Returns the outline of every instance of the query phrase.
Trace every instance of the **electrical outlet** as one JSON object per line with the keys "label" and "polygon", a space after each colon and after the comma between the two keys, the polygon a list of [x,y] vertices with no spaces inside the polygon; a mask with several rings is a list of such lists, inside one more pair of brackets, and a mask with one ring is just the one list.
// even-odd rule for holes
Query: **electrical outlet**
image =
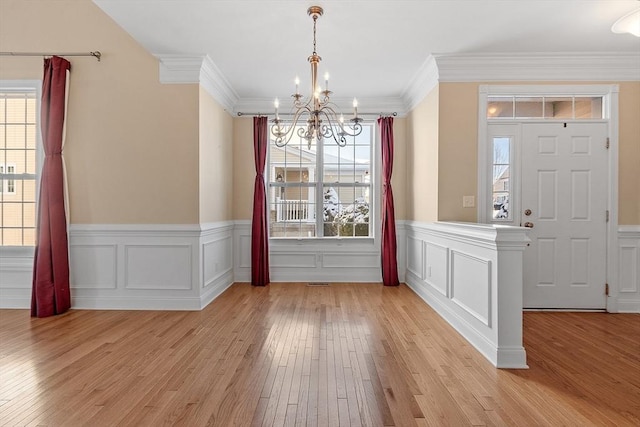
{"label": "electrical outlet", "polygon": [[463,207],[466,208],[471,208],[475,207],[475,196],[463,196]]}

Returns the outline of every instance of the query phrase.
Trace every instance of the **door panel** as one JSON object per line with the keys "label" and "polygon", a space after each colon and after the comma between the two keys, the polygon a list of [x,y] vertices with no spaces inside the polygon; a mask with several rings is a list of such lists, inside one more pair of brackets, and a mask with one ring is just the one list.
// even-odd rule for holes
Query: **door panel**
{"label": "door panel", "polygon": [[[524,307],[531,308],[605,309],[606,255],[606,219],[608,178],[607,165],[608,156],[605,144],[607,133],[607,123],[524,123],[522,129],[521,223],[533,226],[530,231],[531,245],[525,252],[524,275]],[[523,215],[526,209],[531,209],[530,215]]]}

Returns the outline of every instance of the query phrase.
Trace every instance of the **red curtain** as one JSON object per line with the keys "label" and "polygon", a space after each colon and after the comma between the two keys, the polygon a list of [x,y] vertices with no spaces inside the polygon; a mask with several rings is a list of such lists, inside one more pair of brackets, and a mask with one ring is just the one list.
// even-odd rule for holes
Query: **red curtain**
{"label": "red curtain", "polygon": [[396,253],[397,255],[397,250],[394,205],[391,182],[393,163],[394,140],[393,139],[393,117],[379,117],[378,124],[380,128],[382,153],[382,183],[383,187],[382,202],[382,249],[381,247],[383,285],[387,286],[398,286],[399,284]]}
{"label": "red curtain", "polygon": [[69,277],[68,242],[64,200],[64,185],[62,151],[65,108],[65,93],[67,73],[71,64],[65,59],[55,56],[44,60],[44,72],[42,92],[41,119],[41,130],[45,156],[43,164],[41,178],[33,278],[31,316],[44,317],[62,313],[69,309],[71,304]]}
{"label": "red curtain", "polygon": [[270,283],[269,272],[269,256],[267,224],[267,207],[264,174],[268,142],[267,131],[267,117],[254,117],[253,127],[254,135],[254,154],[256,174],[254,189],[253,211],[252,224],[251,267],[251,277],[252,285],[257,286],[265,286]]}

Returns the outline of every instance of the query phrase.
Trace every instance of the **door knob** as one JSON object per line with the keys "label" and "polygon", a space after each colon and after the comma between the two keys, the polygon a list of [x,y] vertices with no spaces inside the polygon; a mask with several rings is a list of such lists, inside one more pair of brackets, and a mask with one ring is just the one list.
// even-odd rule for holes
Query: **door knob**
{"label": "door knob", "polygon": [[530,216],[532,212],[530,209],[526,209],[524,212],[524,213],[526,216]]}
{"label": "door knob", "polygon": [[524,227],[531,228],[535,227],[533,226],[535,225],[531,222],[525,222],[524,225]]}

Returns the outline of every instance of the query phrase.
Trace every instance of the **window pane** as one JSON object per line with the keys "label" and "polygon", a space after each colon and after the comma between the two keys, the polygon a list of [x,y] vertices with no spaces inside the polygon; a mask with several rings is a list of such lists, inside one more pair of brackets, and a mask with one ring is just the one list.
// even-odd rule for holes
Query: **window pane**
{"label": "window pane", "polygon": [[515,97],[515,118],[543,118],[543,97],[521,97],[523,98]]}
{"label": "window pane", "polygon": [[27,148],[31,149],[35,149],[37,140],[36,139],[36,127],[35,123],[30,125],[26,125],[26,139],[25,143]]}
{"label": "window pane", "polygon": [[487,116],[489,118],[514,118],[513,101],[513,97],[488,97]]}
{"label": "window pane", "polygon": [[499,137],[493,139],[493,164],[509,164],[510,154],[510,138]]}
{"label": "window pane", "polygon": [[575,117],[581,119],[603,119],[602,101],[602,97],[575,97]]}
{"label": "window pane", "polygon": [[511,138],[503,137],[493,137],[493,157],[492,180],[492,193],[491,197],[492,209],[492,218],[497,219],[510,219],[509,203],[510,189],[510,156]]}
{"label": "window pane", "polygon": [[18,227],[22,227],[22,203],[11,203],[5,202],[3,211],[2,224],[3,227],[11,227],[13,228]]}
{"label": "window pane", "polygon": [[23,231],[23,238],[22,245],[25,246],[35,246],[35,228],[24,228]]}
{"label": "window pane", "polygon": [[26,100],[24,96],[16,95],[8,95],[6,102],[7,102],[6,121],[8,123],[24,123],[26,120]]}
{"label": "window pane", "polygon": [[557,97],[551,98],[547,97],[545,100],[545,118],[551,118],[562,119],[564,118],[569,119],[573,118],[573,97]]}
{"label": "window pane", "polygon": [[22,236],[23,230],[21,229],[12,229],[2,227],[2,246],[23,246],[23,240]]}
{"label": "window pane", "polygon": [[25,125],[6,125],[6,147],[12,149],[24,149],[26,142],[26,129]]}

